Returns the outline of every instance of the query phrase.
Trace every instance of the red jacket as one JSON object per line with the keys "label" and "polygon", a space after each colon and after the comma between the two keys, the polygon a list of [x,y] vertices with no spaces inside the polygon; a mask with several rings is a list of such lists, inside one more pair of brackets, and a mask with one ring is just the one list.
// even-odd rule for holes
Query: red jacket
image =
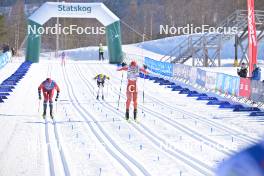
{"label": "red jacket", "polygon": [[38,88],[39,91],[43,90],[41,91],[46,92],[54,92],[54,90],[57,90],[57,92],[60,92],[60,88],[59,87],[56,83],[55,81],[51,80],[52,81],[46,80],[42,82]]}

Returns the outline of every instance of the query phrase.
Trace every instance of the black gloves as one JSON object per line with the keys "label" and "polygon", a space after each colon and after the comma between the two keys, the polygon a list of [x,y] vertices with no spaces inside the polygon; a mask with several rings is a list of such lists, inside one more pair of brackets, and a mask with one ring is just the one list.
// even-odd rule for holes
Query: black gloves
{"label": "black gloves", "polygon": [[145,70],[146,69],[148,68],[147,65],[144,64],[143,66]]}
{"label": "black gloves", "polygon": [[55,99],[56,103],[57,102],[59,97],[59,93],[58,91]]}
{"label": "black gloves", "polygon": [[122,65],[122,67],[126,66],[127,65],[124,61],[121,65]]}
{"label": "black gloves", "polygon": [[41,100],[41,91],[38,91],[39,100]]}

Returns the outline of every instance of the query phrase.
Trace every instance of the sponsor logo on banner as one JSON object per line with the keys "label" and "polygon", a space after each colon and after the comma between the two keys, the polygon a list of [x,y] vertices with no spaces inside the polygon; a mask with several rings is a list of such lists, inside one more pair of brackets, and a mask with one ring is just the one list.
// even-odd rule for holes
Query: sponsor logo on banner
{"label": "sponsor logo on banner", "polygon": [[69,12],[82,12],[91,13],[92,9],[90,6],[73,5],[58,5],[58,11]]}
{"label": "sponsor logo on banner", "polygon": [[223,78],[222,91],[223,93],[228,94],[229,86],[231,84],[230,81],[231,79],[229,75],[224,74]]}
{"label": "sponsor logo on banner", "polygon": [[185,80],[189,80],[191,68],[193,67],[181,64],[174,64],[174,75],[175,77],[184,78]]}
{"label": "sponsor logo on banner", "polygon": [[223,78],[222,78],[223,80],[222,89],[221,91],[226,94],[230,95],[237,96],[239,91],[239,77],[229,75],[225,74],[223,74]]}
{"label": "sponsor logo on banner", "polygon": [[179,77],[179,73],[178,64],[174,64],[174,77]]}
{"label": "sponsor logo on banner", "polygon": [[206,72],[206,81],[205,86],[206,88],[211,90],[215,90],[217,77],[217,73],[213,72]]}
{"label": "sponsor logo on banner", "polygon": [[250,93],[250,86],[251,88],[250,84],[250,82],[251,84],[250,79],[244,78],[240,78],[239,94],[239,96],[249,98],[250,96],[251,91]]}
{"label": "sponsor logo on banner", "polygon": [[184,73],[183,71],[184,74],[183,76],[187,81],[189,78],[191,68],[191,66],[183,65]]}
{"label": "sponsor logo on banner", "polygon": [[173,64],[167,62],[163,62],[154,60],[147,57],[145,57],[145,63],[148,67],[149,70],[155,73],[162,74],[160,75],[168,76],[172,77],[173,75]]}
{"label": "sponsor logo on banner", "polygon": [[228,90],[228,92],[230,95],[237,96],[239,95],[239,82],[240,84],[239,80],[240,81],[239,77],[233,76],[229,76],[230,78],[230,82]]}
{"label": "sponsor logo on banner", "polygon": [[176,73],[175,72],[176,76],[176,77],[183,78],[185,77],[183,77],[184,73],[182,72],[184,72],[183,68],[181,64],[175,64],[175,68],[174,66],[175,69],[174,69]]}
{"label": "sponsor logo on banner", "polygon": [[205,85],[206,76],[206,72],[204,70],[198,69],[197,70],[197,76],[196,83],[201,86],[204,87]]}
{"label": "sponsor logo on banner", "polygon": [[11,57],[11,53],[10,52],[6,52],[1,55],[0,56],[0,68],[4,67],[9,61]]}
{"label": "sponsor logo on banner", "polygon": [[224,74],[222,73],[217,73],[216,89],[217,90],[222,93],[223,91],[224,78]]}
{"label": "sponsor logo on banner", "polygon": [[260,102],[264,102],[264,83],[263,83],[259,81],[253,81],[255,80],[251,81],[251,98],[253,101]]}
{"label": "sponsor logo on banner", "polygon": [[195,84],[196,83],[197,73],[197,68],[193,67],[190,69],[190,71],[189,80],[191,84]]}

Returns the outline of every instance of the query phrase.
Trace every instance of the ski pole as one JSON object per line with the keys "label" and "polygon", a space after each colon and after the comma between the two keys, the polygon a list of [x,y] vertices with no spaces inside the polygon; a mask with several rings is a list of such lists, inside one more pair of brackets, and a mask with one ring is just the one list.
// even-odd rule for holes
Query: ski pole
{"label": "ski pole", "polygon": [[144,91],[145,83],[145,73],[144,75],[143,88],[143,100],[142,113],[144,112],[144,103],[145,95]]}
{"label": "ski pole", "polygon": [[122,70],[122,75],[120,87],[119,96],[118,101],[118,105],[117,110],[119,110],[120,99],[121,97],[122,84],[123,82],[124,72]]}
{"label": "ski pole", "polygon": [[108,89],[109,85],[109,81],[107,81],[107,96],[108,98],[108,93],[109,93]]}
{"label": "ski pole", "polygon": [[40,109],[40,107],[41,99],[40,101],[39,99],[38,108],[38,113]]}
{"label": "ski pole", "polygon": [[56,112],[57,114],[57,109],[58,103],[56,100]]}

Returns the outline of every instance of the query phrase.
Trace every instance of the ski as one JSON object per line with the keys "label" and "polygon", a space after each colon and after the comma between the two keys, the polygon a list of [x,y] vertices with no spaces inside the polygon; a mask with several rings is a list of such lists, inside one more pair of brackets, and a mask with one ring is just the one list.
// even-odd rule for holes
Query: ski
{"label": "ski", "polygon": [[134,120],[135,122],[135,123],[139,124],[140,123],[139,119]]}
{"label": "ski", "polygon": [[125,116],[125,120],[129,123],[136,122],[134,123],[139,124],[140,123],[139,119],[133,120],[135,119],[131,120],[130,118],[128,119],[127,120]]}
{"label": "ski", "polygon": [[125,120],[129,123],[133,122],[129,119],[127,119]]}
{"label": "ski", "polygon": [[[41,115],[41,116],[45,121],[47,117],[47,115]],[[52,115],[49,117],[53,120],[55,117],[56,116]]]}
{"label": "ski", "polygon": [[97,96],[96,99],[97,101],[101,101],[99,100],[104,101],[105,100],[103,95],[100,100],[99,96]]}

